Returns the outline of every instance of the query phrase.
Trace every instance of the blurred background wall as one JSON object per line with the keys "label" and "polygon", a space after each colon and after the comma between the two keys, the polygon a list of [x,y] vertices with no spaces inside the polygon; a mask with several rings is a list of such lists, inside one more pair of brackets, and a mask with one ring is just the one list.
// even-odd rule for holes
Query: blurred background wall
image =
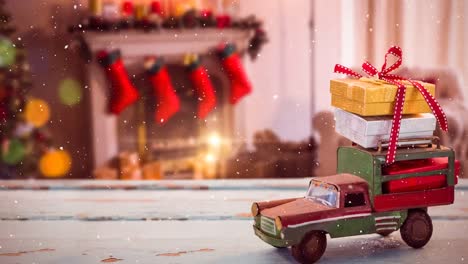
{"label": "blurred background wall", "polygon": [[[312,114],[311,75],[311,50],[309,29],[311,2],[306,0],[290,1],[275,0],[271,1],[253,1],[241,0],[239,13],[246,16],[252,14],[263,19],[269,35],[270,40],[256,61],[245,60],[247,70],[252,80],[254,91],[248,100],[243,101],[237,109],[238,122],[242,124],[237,132],[240,139],[248,141],[250,146],[254,132],[270,127],[283,139],[300,140],[308,137],[311,132],[310,122]],[[71,107],[60,104],[57,96],[57,90],[61,82],[68,78],[78,81],[87,90],[83,69],[83,62],[75,50],[71,49],[72,38],[66,33],[68,25],[78,22],[80,5],[86,6],[88,1],[62,1],[56,0],[28,1],[28,5],[23,1],[7,0],[7,7],[11,12],[18,29],[17,35],[27,48],[33,74],[34,87],[31,94],[49,101],[53,110],[50,128],[56,143],[73,151],[73,175],[89,175],[91,163],[89,155],[90,142],[89,123],[89,99],[85,96],[80,104]],[[247,107],[256,111],[246,111]]]}
{"label": "blurred background wall", "polygon": [[[447,86],[446,90],[457,90],[455,99],[466,106],[466,100],[468,72],[466,46],[468,42],[468,2],[461,0],[444,1],[440,0],[425,1],[419,0],[374,1],[368,0],[351,1],[341,0],[318,1],[296,0],[292,1],[278,0],[268,0],[256,1],[240,0],[240,15],[254,14],[263,19],[270,40],[255,62],[246,61],[246,66],[255,90],[248,100],[244,100],[236,110],[240,125],[236,132],[241,139],[250,142],[255,131],[270,128],[285,140],[300,140],[314,134],[320,141],[320,131],[327,121],[311,123],[315,114],[330,109],[329,80],[336,77],[332,70],[335,62],[358,68],[364,58],[379,66],[383,63],[383,54],[390,45],[399,44],[404,50],[404,65],[417,76],[429,78],[431,74],[448,73],[449,85],[441,83],[441,87]],[[89,118],[89,100],[85,92],[81,103],[72,107],[59,104],[57,89],[65,79],[77,80],[86,92],[87,86],[84,80],[83,61],[75,50],[71,49],[72,39],[66,32],[68,26],[78,21],[80,6],[87,6],[87,0],[63,1],[59,0],[25,1],[7,0],[7,7],[12,13],[15,24],[18,28],[17,37],[26,45],[32,69],[34,85],[32,94],[48,101],[52,109],[51,129],[56,143],[70,150],[74,160],[72,176],[85,177],[91,173]],[[322,154],[323,164],[332,164],[322,172],[327,173],[334,165],[325,158],[335,153]]]}

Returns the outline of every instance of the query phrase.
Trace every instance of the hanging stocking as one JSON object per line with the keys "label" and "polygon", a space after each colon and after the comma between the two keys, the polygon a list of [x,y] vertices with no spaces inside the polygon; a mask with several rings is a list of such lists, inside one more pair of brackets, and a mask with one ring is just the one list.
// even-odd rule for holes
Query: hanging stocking
{"label": "hanging stocking", "polygon": [[224,71],[226,72],[231,83],[230,102],[231,104],[235,104],[243,97],[251,92],[252,88],[247,76],[243,68],[242,64],[233,44],[222,44],[219,48],[219,53],[222,63]]}
{"label": "hanging stocking", "polygon": [[156,98],[156,107],[155,118],[157,123],[163,124],[172,117],[175,113],[179,111],[180,106],[180,102],[178,97],[170,80],[170,78],[162,58],[148,58],[145,63],[146,68],[151,80]]}
{"label": "hanging stocking", "polygon": [[215,90],[209,78],[206,68],[201,65],[198,56],[187,56],[185,63],[188,69],[190,79],[196,91],[198,98],[199,102],[198,107],[198,118],[205,119],[208,114],[214,109],[216,105],[216,101]]}
{"label": "hanging stocking", "polygon": [[136,88],[131,83],[126,70],[122,61],[120,52],[119,50],[115,50],[110,52],[104,51],[100,51],[97,55],[100,64],[105,68],[107,76],[111,83],[110,99],[108,107],[110,113],[118,115],[127,107],[135,102],[138,98],[138,92]]}

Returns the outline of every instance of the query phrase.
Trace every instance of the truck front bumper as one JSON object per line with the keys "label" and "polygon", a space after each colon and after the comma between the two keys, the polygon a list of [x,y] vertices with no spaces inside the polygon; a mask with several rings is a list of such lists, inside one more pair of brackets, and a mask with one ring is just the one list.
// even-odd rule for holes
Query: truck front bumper
{"label": "truck front bumper", "polygon": [[292,246],[291,241],[275,237],[273,237],[265,233],[256,226],[254,224],[253,228],[256,235],[265,242],[275,247],[283,248],[287,247]]}

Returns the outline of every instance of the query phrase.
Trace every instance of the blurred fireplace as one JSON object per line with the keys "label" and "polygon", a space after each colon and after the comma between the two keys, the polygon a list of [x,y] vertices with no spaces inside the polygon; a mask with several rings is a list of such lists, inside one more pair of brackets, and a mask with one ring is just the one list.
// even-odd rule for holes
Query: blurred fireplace
{"label": "blurred fireplace", "polygon": [[[232,139],[237,128],[233,107],[227,101],[227,94],[229,90],[229,81],[222,71],[218,60],[212,51],[221,41],[235,43],[241,53],[247,48],[252,31],[232,30],[200,29],[202,30],[182,30],[176,34],[167,32],[151,33],[130,32],[112,33],[87,33],[83,35],[84,40],[92,54],[103,49],[120,49],[123,60],[135,85],[145,97],[116,117],[107,113],[108,91],[108,83],[100,66],[94,60],[87,68],[87,72],[91,105],[93,159],[95,168],[106,165],[123,151],[134,151],[143,153],[143,161],[181,159],[193,157],[203,152],[210,141],[218,141],[209,138],[216,133],[220,138],[225,139],[226,146],[220,152],[225,158],[233,151]],[[156,125],[154,118],[155,104],[151,84],[146,78],[143,67],[144,56],[155,55],[164,57],[170,74],[171,80],[181,101],[181,110],[163,126]],[[206,121],[194,118],[198,103],[187,74],[182,64],[183,58],[186,53],[200,54],[203,59],[202,63],[207,69],[216,91],[217,99],[217,109],[209,115]],[[223,177],[222,165],[218,176]],[[146,142],[140,142],[143,137]],[[214,158],[207,155],[207,159]]]}
{"label": "blurred fireplace", "polygon": [[210,75],[210,79],[216,91],[217,106],[205,120],[196,118],[198,103],[198,98],[189,79],[187,71],[181,63],[183,58],[172,58],[167,65],[171,81],[181,102],[180,110],[162,126],[157,123],[154,116],[156,105],[153,89],[140,64],[129,67],[129,74],[135,76],[133,80],[141,95],[141,99],[117,117],[118,152],[138,152],[147,160],[179,160],[193,157],[200,154],[210,136],[216,135],[224,139],[231,139],[234,127],[232,106],[227,101],[227,95],[229,91],[229,83],[220,67],[217,59],[214,55],[203,57],[202,63],[207,68]]}

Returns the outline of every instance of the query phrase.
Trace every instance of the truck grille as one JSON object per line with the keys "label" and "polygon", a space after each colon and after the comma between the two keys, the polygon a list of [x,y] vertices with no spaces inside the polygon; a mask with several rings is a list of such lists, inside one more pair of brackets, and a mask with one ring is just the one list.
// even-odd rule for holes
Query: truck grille
{"label": "truck grille", "polygon": [[261,221],[260,225],[261,229],[262,230],[270,234],[275,235],[276,235],[276,230],[275,221],[272,219],[262,216],[261,217]]}

